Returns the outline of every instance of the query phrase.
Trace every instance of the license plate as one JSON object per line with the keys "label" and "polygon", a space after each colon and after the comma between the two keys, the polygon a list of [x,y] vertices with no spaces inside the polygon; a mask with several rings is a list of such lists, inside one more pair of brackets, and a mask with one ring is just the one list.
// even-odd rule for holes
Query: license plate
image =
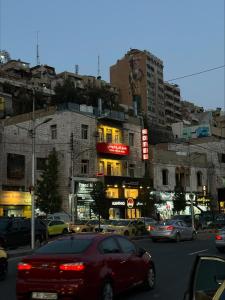
{"label": "license plate", "polygon": [[32,292],[32,299],[40,299],[53,300],[57,300],[58,298],[57,293],[53,293],[39,292]]}

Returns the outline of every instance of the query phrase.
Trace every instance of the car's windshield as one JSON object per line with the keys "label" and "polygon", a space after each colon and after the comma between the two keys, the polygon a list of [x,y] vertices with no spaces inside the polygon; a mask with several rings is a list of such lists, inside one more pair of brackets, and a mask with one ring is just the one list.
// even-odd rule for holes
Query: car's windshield
{"label": "car's windshield", "polygon": [[3,219],[5,218],[1,219],[0,220],[0,230],[4,230],[7,229],[7,228],[9,224],[9,220],[7,219]]}

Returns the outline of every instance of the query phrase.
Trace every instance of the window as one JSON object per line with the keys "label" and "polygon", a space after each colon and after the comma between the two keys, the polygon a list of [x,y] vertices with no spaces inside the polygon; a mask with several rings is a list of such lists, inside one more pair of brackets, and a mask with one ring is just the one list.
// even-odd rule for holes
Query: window
{"label": "window", "polygon": [[88,125],[82,124],[81,127],[81,138],[84,139],[88,139]]}
{"label": "window", "polygon": [[164,169],[163,171],[162,169],[162,184],[164,185],[168,185],[168,170]]}
{"label": "window", "polygon": [[117,176],[120,176],[121,175],[120,172],[120,163],[116,163],[115,170],[115,174],[113,175]]}
{"label": "window", "polygon": [[53,139],[57,139],[57,125],[52,125],[50,126],[51,134],[51,138]]}
{"label": "window", "polygon": [[129,144],[130,146],[134,146],[134,133],[129,133]]}
{"label": "window", "polygon": [[198,187],[202,186],[202,174],[199,170],[197,173],[197,185]]}
{"label": "window", "polygon": [[107,175],[111,176],[112,174],[112,167],[111,163],[107,163]]}
{"label": "window", "polygon": [[101,252],[105,254],[112,253],[119,253],[121,252],[119,247],[114,238],[108,238],[103,241],[102,242],[100,246]]}
{"label": "window", "polygon": [[119,143],[120,142],[119,137],[119,131],[117,130],[115,130],[115,136],[114,137],[115,143]]}
{"label": "window", "polygon": [[134,178],[135,176],[135,165],[134,164],[130,164],[128,169],[129,175],[130,177]]}
{"label": "window", "polygon": [[131,254],[136,253],[136,248],[134,244],[128,240],[124,238],[120,237],[117,237],[117,239],[121,248],[123,252],[124,253]]}
{"label": "window", "polygon": [[104,173],[104,161],[100,161],[99,164],[99,173],[105,174]]}
{"label": "window", "polygon": [[104,129],[102,128],[98,128],[98,134],[99,142],[103,142],[104,140]]}
{"label": "window", "polygon": [[44,170],[46,164],[46,160],[48,159],[45,158],[37,158],[36,161],[36,169],[38,170],[42,170],[40,171]]}
{"label": "window", "polygon": [[221,155],[221,162],[224,163],[225,163],[225,154],[223,152]]}
{"label": "window", "polygon": [[106,141],[107,143],[111,143],[112,141],[112,130],[111,129],[107,129],[106,132]]}
{"label": "window", "polygon": [[88,174],[89,168],[89,161],[87,160],[82,160],[81,163],[81,174]]}

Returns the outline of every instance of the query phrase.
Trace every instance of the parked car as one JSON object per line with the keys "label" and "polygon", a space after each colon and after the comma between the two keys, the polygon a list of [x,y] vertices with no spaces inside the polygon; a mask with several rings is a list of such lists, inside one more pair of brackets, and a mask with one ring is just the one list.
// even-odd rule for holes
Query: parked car
{"label": "parked car", "polygon": [[71,232],[77,233],[82,232],[89,232],[91,231],[91,227],[88,225],[87,224],[89,220],[77,220],[73,223],[75,224],[70,224],[70,228],[69,226]]}
{"label": "parked car", "polygon": [[50,236],[62,234],[65,234],[69,232],[69,229],[68,224],[61,220],[53,220],[48,223],[48,235]]}
{"label": "parked car", "polygon": [[155,225],[151,232],[151,238],[153,242],[155,242],[159,240],[173,240],[177,242],[181,241],[182,240],[192,240],[196,239],[197,235],[196,231],[191,227],[181,220],[164,220],[166,221],[162,221]]}
{"label": "parked car", "polygon": [[113,299],[113,296],[138,285],[141,284],[147,289],[153,289],[155,285],[155,267],[151,255],[145,250],[141,248],[126,238],[118,235],[96,234],[85,233],[66,236],[50,242],[36,250],[33,254],[22,259],[17,268],[18,269],[16,287],[17,300],[34,299],[100,299],[104,300],[109,299]]}
{"label": "parked car", "polygon": [[[15,248],[20,246],[29,245],[31,242],[31,219],[19,217],[0,217],[0,246],[6,248]],[[39,219],[35,219],[35,245],[38,246],[47,239],[47,226],[43,221]]]}
{"label": "parked car", "polygon": [[224,227],[220,229],[215,236],[215,245],[219,252],[225,252],[225,227]]}
{"label": "parked car", "polygon": [[8,259],[6,251],[2,248],[0,246],[0,280],[4,280],[7,274],[8,266]]}
{"label": "parked car", "polygon": [[57,212],[59,213],[49,214],[47,216],[47,220],[50,221],[57,220],[61,220],[68,224],[72,223],[71,222],[71,217],[72,219],[71,215],[67,214],[63,212]]}

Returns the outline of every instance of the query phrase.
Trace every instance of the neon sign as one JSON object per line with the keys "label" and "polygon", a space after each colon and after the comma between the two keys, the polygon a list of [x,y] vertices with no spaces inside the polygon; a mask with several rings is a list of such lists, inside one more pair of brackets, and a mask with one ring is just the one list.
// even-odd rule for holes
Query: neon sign
{"label": "neon sign", "polygon": [[149,158],[149,153],[148,138],[148,129],[142,129],[141,135],[142,134],[141,138],[142,150],[142,159],[144,160],[148,160]]}

